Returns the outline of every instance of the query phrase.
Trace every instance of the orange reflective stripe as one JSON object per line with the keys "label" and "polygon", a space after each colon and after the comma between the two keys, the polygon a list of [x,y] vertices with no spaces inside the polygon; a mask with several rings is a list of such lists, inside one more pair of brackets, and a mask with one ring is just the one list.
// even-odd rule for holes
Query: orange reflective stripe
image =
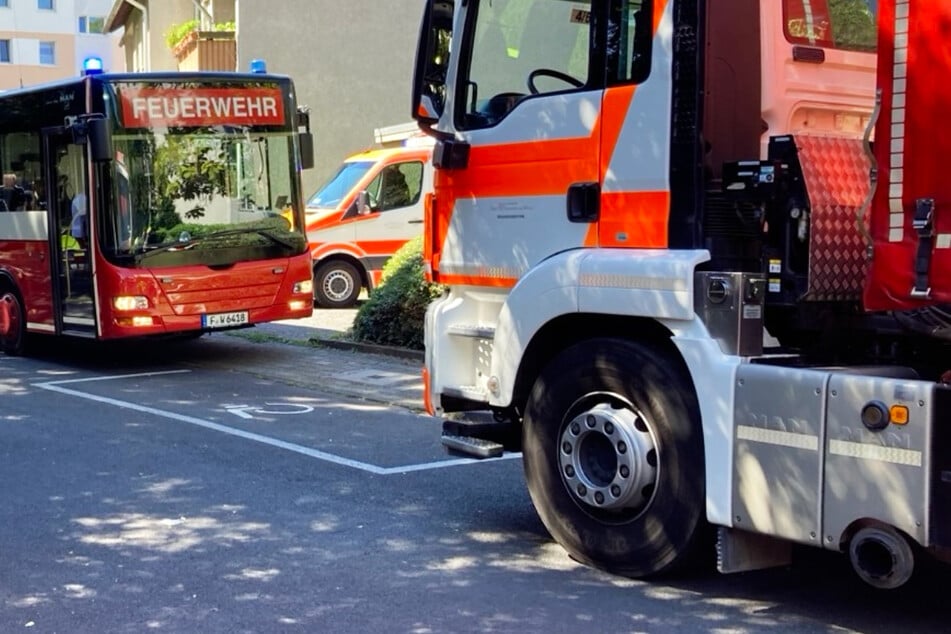
{"label": "orange reflective stripe", "polygon": [[428,368],[424,365],[422,369],[422,379],[424,391],[423,392],[423,399],[424,411],[432,416],[435,415],[435,409],[432,400],[432,394],[430,382],[430,376]]}
{"label": "orange reflective stripe", "polygon": [[607,247],[666,248],[668,243],[670,191],[654,191],[652,192],[612,192],[602,193],[601,203],[600,236],[600,246]]}
{"label": "orange reflective stripe", "polygon": [[593,137],[534,142],[523,142],[472,147],[467,170],[458,173],[450,172],[446,180],[457,198],[470,198],[523,196],[566,195],[568,184],[576,182],[591,181],[596,169],[597,142]]}
{"label": "orange reflective stripe", "polygon": [[669,0],[659,0],[654,4],[653,25],[653,33],[655,37],[666,9]]}
{"label": "orange reflective stripe", "polygon": [[451,286],[480,286],[498,288],[509,288],[514,287],[517,282],[517,278],[480,276],[476,276],[449,274],[440,274],[439,279],[439,283]]}
{"label": "orange reflective stripe", "polygon": [[607,173],[617,145],[618,140],[629,112],[636,90],[636,86],[632,85],[606,89],[602,104],[602,110],[599,122],[601,129],[601,161],[600,172],[602,181]]}

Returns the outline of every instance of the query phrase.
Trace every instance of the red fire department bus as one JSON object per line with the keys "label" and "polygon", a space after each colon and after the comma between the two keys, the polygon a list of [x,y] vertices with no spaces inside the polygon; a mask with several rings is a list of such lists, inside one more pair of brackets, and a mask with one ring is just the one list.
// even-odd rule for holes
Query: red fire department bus
{"label": "red fire department bus", "polygon": [[291,79],[265,74],[208,73],[88,74],[76,79],[0,94],[0,167],[5,181],[0,194],[0,349],[9,354],[21,353],[27,332],[101,339],[186,333],[242,327],[272,320],[305,317],[312,313],[312,275],[303,214],[299,171],[313,164],[312,145],[306,113],[297,109]]}

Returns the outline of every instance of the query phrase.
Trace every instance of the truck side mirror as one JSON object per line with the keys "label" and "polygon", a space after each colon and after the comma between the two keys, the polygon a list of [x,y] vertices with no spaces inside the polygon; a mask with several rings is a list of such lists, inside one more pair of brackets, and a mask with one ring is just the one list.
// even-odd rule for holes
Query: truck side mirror
{"label": "truck side mirror", "polygon": [[422,20],[414,70],[412,116],[422,128],[427,129],[436,124],[445,104],[446,76],[449,68],[450,42],[452,33],[453,3],[442,0],[430,0],[426,6]]}

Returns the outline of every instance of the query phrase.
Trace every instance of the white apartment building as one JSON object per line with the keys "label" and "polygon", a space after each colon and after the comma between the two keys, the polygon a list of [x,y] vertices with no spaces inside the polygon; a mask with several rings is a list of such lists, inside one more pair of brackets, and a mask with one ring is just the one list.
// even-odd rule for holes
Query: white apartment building
{"label": "white apartment building", "polygon": [[101,57],[106,70],[125,71],[123,56],[119,53],[117,36],[103,32],[105,19],[113,4],[112,0],[0,0],[0,90],[32,85],[78,75],[81,71],[84,60],[90,57]]}

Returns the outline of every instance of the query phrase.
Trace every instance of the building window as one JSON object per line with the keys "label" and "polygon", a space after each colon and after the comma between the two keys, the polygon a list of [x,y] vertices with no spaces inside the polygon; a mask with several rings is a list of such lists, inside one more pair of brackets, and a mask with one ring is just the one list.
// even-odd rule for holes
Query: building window
{"label": "building window", "polygon": [[10,39],[0,39],[0,63],[11,63],[10,50]]}
{"label": "building window", "polygon": [[54,0],[37,0],[38,9],[43,10],[55,10],[54,4]]}
{"label": "building window", "polygon": [[78,33],[96,34],[100,34],[104,32],[104,18],[100,16],[80,16],[78,19]]}
{"label": "building window", "polygon": [[39,44],[39,63],[45,65],[55,65],[55,42],[41,41]]}

